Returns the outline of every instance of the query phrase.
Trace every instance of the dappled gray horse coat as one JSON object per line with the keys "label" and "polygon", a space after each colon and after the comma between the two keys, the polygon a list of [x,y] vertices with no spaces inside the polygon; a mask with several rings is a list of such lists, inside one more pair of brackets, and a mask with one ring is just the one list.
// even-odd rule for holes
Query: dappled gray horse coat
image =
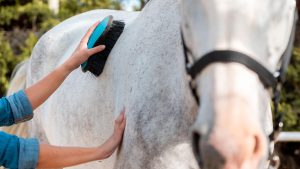
{"label": "dappled gray horse coat", "polygon": [[27,86],[31,85],[51,71],[69,57],[88,28],[96,21],[108,15],[113,15],[115,19],[124,20],[127,26],[108,59],[103,74],[97,78],[89,74],[84,74],[79,68],[72,73],[48,101],[35,112],[35,117],[30,128],[31,136],[36,136],[49,143],[64,146],[91,146],[100,145],[112,133],[114,117],[118,115],[122,107],[126,107],[127,124],[123,142],[118,155],[110,159],[79,166],[73,168],[103,168],[136,169],[172,169],[176,168],[183,169],[198,168],[194,160],[190,144],[189,129],[194,120],[197,105],[191,95],[185,71],[185,65],[179,33],[180,22],[179,9],[179,2],[175,0],[158,1],[153,0],[146,6],[142,12],[123,12],[107,10],[95,10],[70,18],[52,29],[41,38],[33,50],[27,74]]}

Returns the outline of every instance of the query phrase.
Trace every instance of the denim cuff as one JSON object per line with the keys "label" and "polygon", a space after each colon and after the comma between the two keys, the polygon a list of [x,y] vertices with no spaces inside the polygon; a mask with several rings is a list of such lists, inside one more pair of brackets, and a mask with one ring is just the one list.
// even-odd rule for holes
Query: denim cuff
{"label": "denim cuff", "polygon": [[23,90],[20,91],[8,97],[7,98],[8,101],[11,107],[14,118],[14,122],[15,124],[30,120],[31,119],[33,118],[33,110],[30,102],[27,96]]}
{"label": "denim cuff", "polygon": [[27,139],[19,138],[20,145],[19,154],[19,161],[18,168],[21,169],[34,169],[37,167],[39,156],[39,144],[37,139]]}

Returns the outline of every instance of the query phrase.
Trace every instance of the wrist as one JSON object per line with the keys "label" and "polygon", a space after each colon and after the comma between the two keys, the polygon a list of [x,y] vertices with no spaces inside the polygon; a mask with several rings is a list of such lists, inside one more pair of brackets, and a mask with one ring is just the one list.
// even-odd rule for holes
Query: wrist
{"label": "wrist", "polygon": [[95,150],[95,154],[94,152],[95,156],[95,159],[98,160],[102,160],[107,158],[107,155],[105,154],[103,145],[96,147]]}
{"label": "wrist", "polygon": [[77,69],[73,67],[75,66],[72,66],[72,65],[68,63],[68,61],[65,62],[65,63],[61,65],[61,70],[62,68],[63,73],[68,75],[69,74],[75,69]]}
{"label": "wrist", "polygon": [[67,65],[63,64],[62,65],[55,69],[54,72],[56,72],[57,75],[61,78],[63,78],[63,80],[72,72],[72,68],[71,70]]}

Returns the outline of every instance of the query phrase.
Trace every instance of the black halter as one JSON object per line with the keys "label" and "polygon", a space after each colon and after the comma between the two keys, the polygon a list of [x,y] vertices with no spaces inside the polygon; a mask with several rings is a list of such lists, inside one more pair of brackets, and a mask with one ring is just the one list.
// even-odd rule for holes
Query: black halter
{"label": "black halter", "polygon": [[207,67],[209,65],[218,62],[226,63],[233,62],[239,63],[244,65],[251,70],[257,73],[257,74],[262,82],[266,88],[273,87],[275,87],[276,83],[276,79],[271,72],[258,62],[247,55],[244,54],[236,51],[228,50],[216,50],[218,51],[213,51],[205,55],[200,59],[194,63],[192,67],[188,69],[188,73],[190,74],[193,79],[200,73],[201,73],[203,69]]}
{"label": "black halter", "polygon": [[[233,62],[242,64],[257,74],[260,80],[263,84],[265,88],[269,89],[273,89],[273,95],[274,113],[280,115],[274,119],[273,127],[273,131],[269,137],[271,142],[275,142],[280,132],[283,125],[282,120],[282,113],[278,113],[278,106],[280,98],[281,87],[285,80],[285,72],[288,66],[292,54],[293,44],[295,38],[296,24],[298,17],[297,13],[295,10],[294,22],[292,30],[287,48],[283,54],[280,61],[280,67],[275,73],[271,72],[258,62],[251,57],[245,54],[236,51],[228,50],[219,50],[210,52],[206,54],[198,60],[193,63],[192,59],[190,58],[188,54],[193,55],[193,54],[186,44],[181,29],[181,35],[183,46],[184,53],[186,61],[186,66],[187,72],[191,77],[191,81],[190,85],[194,96],[199,106],[200,102],[198,94],[197,96],[196,87],[194,81],[197,75],[201,73],[205,68],[211,64],[218,62],[225,63]],[[202,166],[201,157],[196,157],[198,162],[200,166]],[[269,159],[273,158],[274,154],[273,152],[270,152]]]}

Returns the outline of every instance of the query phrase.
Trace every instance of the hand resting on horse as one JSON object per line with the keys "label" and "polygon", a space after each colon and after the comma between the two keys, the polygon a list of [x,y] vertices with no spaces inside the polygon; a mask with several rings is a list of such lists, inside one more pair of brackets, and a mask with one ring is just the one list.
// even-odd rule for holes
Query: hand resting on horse
{"label": "hand resting on horse", "polygon": [[67,147],[57,147],[49,145],[44,144],[40,145],[40,153],[39,157],[38,168],[58,168],[71,166],[88,162],[92,161],[101,160],[110,157],[116,149],[122,140],[123,132],[125,128],[126,123],[125,112],[125,108],[121,113],[115,121],[114,133],[112,135],[105,143],[98,147],[91,148]]}
{"label": "hand resting on horse", "polygon": [[[126,123],[125,112],[125,107],[115,121],[114,132],[108,140],[100,146],[87,148],[75,147],[61,147],[44,144],[40,144],[36,139],[27,139],[19,138],[15,136],[0,132],[0,154],[3,154],[0,158],[0,165],[9,168],[59,168],[71,166],[93,161],[105,159],[111,156],[121,142]],[[96,53],[104,50],[105,46],[101,45],[91,49],[87,49],[87,41],[98,23],[95,23],[88,31],[82,39],[79,45],[70,58],[45,77],[30,87],[24,90],[7,97],[5,97],[0,99],[0,126],[8,126],[29,120],[33,117],[33,111],[49,98],[63,82],[70,73],[77,68],[91,56]]]}

